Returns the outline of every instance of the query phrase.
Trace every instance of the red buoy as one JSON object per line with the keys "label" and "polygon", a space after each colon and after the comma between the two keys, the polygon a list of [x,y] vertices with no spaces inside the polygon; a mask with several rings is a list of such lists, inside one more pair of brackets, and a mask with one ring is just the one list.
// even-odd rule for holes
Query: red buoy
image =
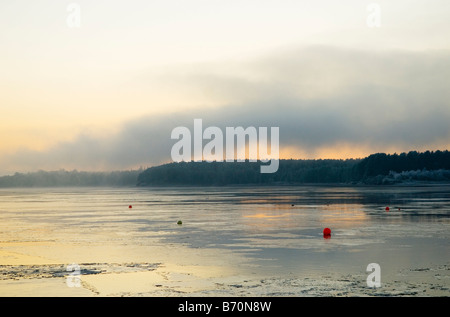
{"label": "red buoy", "polygon": [[132,207],[132,205],[129,205],[129,209],[133,208]]}
{"label": "red buoy", "polygon": [[325,239],[329,239],[331,236],[331,229],[329,228],[325,228],[323,231],[323,236]]}
{"label": "red buoy", "polygon": [[388,207],[386,207],[385,210],[388,211],[391,209]]}

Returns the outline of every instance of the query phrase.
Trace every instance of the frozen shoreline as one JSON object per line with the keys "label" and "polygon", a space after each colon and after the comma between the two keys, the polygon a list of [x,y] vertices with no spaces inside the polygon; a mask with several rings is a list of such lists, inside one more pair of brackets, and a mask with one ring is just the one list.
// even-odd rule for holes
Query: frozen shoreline
{"label": "frozen shoreline", "polygon": [[[0,296],[15,297],[59,297],[89,297],[93,296],[110,297],[129,296],[162,297],[214,296],[231,297],[338,297],[395,296],[450,296],[450,263],[398,270],[393,277],[383,277],[379,288],[369,288],[366,283],[367,273],[362,271],[351,274],[347,273],[313,271],[306,273],[265,274],[260,271],[251,269],[251,265],[237,258],[231,259],[232,263],[240,262],[245,269],[230,269],[230,265],[217,257],[219,250],[203,249],[194,250],[183,246],[139,248],[137,253],[144,255],[131,257],[121,248],[108,246],[108,256],[99,251],[99,245],[93,245],[89,248],[80,248],[74,245],[50,242],[41,244],[31,243],[0,243]],[[77,254],[76,258],[90,261],[78,263],[80,269],[79,284],[75,286],[70,284],[72,272],[66,270],[72,259],[70,252]],[[54,249],[59,259],[50,259],[41,251],[46,248]],[[95,259],[108,259],[108,262],[96,262]],[[132,257],[140,262],[127,262]],[[149,259],[161,260],[149,263]]]}
{"label": "frozen shoreline", "polygon": [[89,296],[121,296],[172,297],[198,296],[205,297],[212,296],[235,297],[363,297],[372,296],[449,296],[449,265],[442,265],[438,267],[412,269],[407,272],[399,272],[397,281],[382,284],[380,288],[368,288],[365,282],[365,275],[346,275],[331,273],[320,278],[289,276],[275,277],[261,277],[238,275],[227,276],[208,271],[208,267],[168,265],[155,263],[129,263],[125,264],[109,263],[91,263],[79,265],[84,268],[80,277],[80,287],[69,287],[67,283],[68,273],[63,265],[0,266],[0,296],[41,296],[45,297],[70,296],[84,297]]}

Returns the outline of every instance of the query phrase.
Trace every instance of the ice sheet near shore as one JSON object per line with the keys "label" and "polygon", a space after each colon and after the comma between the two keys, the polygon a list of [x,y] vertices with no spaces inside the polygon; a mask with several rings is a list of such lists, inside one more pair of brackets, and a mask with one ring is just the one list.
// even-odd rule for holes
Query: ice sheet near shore
{"label": "ice sheet near shore", "polygon": [[[397,272],[395,279],[385,283],[379,288],[369,288],[366,283],[366,276],[363,272],[353,275],[349,274],[329,273],[322,275],[313,272],[310,276],[298,276],[291,274],[269,276],[232,271],[228,268],[217,265],[198,265],[138,262],[129,263],[79,263],[80,271],[80,283],[78,287],[68,287],[67,280],[70,276],[66,264],[6,264],[0,265],[0,296],[159,296],[241,296],[267,296],[271,297],[280,296],[450,296],[449,279],[450,265],[414,268]],[[0,257],[3,263],[8,259],[19,258],[22,254],[0,251]],[[32,260],[30,256],[23,256],[24,262]]]}
{"label": "ice sheet near shore", "polygon": [[[397,281],[384,284],[379,288],[368,288],[362,275],[357,276],[329,274],[320,278],[282,277],[226,276],[206,276],[200,272],[211,269],[207,267],[188,267],[169,265],[141,263],[137,264],[82,264],[86,268],[80,277],[81,281],[80,287],[67,287],[65,265],[5,266],[0,267],[2,278],[0,282],[0,296],[140,296],[225,296],[229,297],[262,296],[274,297],[279,296],[449,296],[448,279],[449,266],[413,269],[409,272],[400,272]],[[123,271],[119,272],[115,271],[120,267]]]}

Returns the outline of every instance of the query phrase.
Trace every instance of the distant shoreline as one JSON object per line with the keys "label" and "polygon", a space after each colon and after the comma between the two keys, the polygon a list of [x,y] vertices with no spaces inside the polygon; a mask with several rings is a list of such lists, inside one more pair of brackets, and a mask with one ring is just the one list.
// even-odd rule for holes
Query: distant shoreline
{"label": "distant shoreline", "polygon": [[377,186],[381,185],[392,186],[429,186],[450,184],[450,152],[446,150],[433,152],[428,151],[421,153],[414,151],[393,155],[381,153],[373,154],[363,159],[349,159],[345,160],[333,159],[301,160],[288,159],[279,160],[279,170],[275,173],[266,174],[260,172],[260,162],[244,161],[227,162],[223,161],[211,162],[174,162],[152,167],[145,169],[104,172],[85,172],[60,170],[56,171],[41,171],[30,173],[16,173],[12,175],[0,177],[0,188],[61,187],[185,187],[262,186]]}
{"label": "distant shoreline", "polygon": [[404,182],[406,183],[384,184],[368,184],[360,183],[356,184],[346,183],[297,183],[269,184],[271,183],[263,184],[237,184],[215,185],[191,185],[187,184],[181,185],[176,184],[172,185],[148,185],[144,186],[134,185],[123,185],[119,186],[109,185],[70,185],[48,186],[41,186],[37,185],[29,186],[0,186],[0,190],[5,189],[70,189],[87,188],[100,189],[102,188],[109,189],[113,188],[122,189],[126,188],[131,189],[159,188],[170,189],[174,189],[205,188],[264,188],[277,187],[281,188],[290,187],[330,187],[343,188],[347,187],[362,188],[375,187],[373,188],[390,187],[390,188],[397,187],[435,187],[450,186],[450,182]]}

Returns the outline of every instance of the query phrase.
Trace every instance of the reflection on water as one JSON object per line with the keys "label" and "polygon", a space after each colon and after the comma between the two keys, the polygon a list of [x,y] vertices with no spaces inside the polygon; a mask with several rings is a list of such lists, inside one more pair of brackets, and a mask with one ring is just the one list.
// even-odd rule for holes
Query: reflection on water
{"label": "reflection on water", "polygon": [[[380,263],[386,272],[415,265],[426,265],[430,263],[447,263],[450,259],[449,244],[450,186],[409,187],[352,187],[303,186],[293,187],[138,188],[116,189],[106,188],[20,189],[0,189],[0,220],[2,224],[0,239],[1,243],[24,242],[92,243],[102,244],[106,246],[119,244],[130,248],[137,245],[178,245],[196,250],[203,249],[220,249],[246,258],[249,270],[265,272],[288,273],[315,270],[321,271],[332,270],[349,271],[360,269],[372,262]],[[331,239],[323,239],[322,231],[326,226],[332,229]],[[182,220],[183,226],[177,226],[177,220]],[[385,209],[386,205],[391,207],[389,213]]]}

